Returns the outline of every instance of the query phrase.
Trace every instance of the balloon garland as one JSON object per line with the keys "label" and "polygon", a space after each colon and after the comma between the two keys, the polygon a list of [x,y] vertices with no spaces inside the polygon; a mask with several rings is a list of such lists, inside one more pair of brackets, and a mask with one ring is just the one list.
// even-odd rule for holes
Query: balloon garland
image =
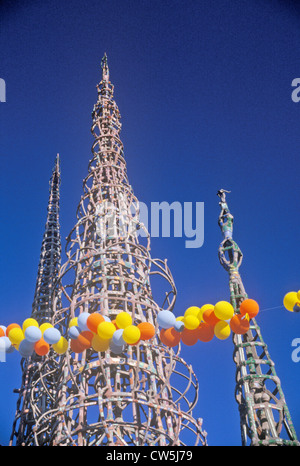
{"label": "balloon garland", "polygon": [[300,290],[297,292],[293,292],[295,291],[289,292],[285,295],[283,300],[283,304],[286,309],[291,312],[296,312],[294,313],[300,312]]}
{"label": "balloon garland", "polygon": [[243,335],[250,329],[250,319],[255,317],[259,311],[259,305],[254,299],[245,299],[240,306],[239,313],[235,313],[232,305],[226,301],[218,301],[215,305],[209,304],[204,304],[201,308],[194,306],[188,308],[183,315],[176,318],[171,311],[165,310],[159,312],[157,318],[158,323],[161,328],[159,336],[162,343],[170,347],[175,347],[181,342],[187,346],[191,346],[197,343],[198,341],[207,342],[211,341],[215,336],[220,340],[224,340],[228,338],[232,332]]}
{"label": "balloon garland", "polygon": [[[34,352],[39,356],[44,356],[48,354],[51,347],[59,355],[63,354],[69,349],[75,353],[80,353],[87,349],[92,349],[97,352],[102,352],[109,349],[116,354],[123,353],[127,345],[132,346],[137,344],[141,341],[151,340],[156,334],[155,326],[147,321],[135,325],[129,312],[120,312],[113,321],[99,313],[92,313],[84,312],[70,320],[67,332],[67,338],[62,335],[60,331],[48,322],[40,325],[35,319],[31,318],[26,319],[21,326],[17,323],[13,323],[7,326],[0,325],[0,346],[7,354],[17,349],[22,357],[30,357]],[[239,314],[235,314],[233,306],[229,302],[220,301],[214,305],[206,304],[200,308],[196,306],[189,307],[182,316],[176,317],[171,311],[165,310],[160,311],[157,316],[157,323],[160,328],[159,337],[162,343],[171,348],[176,346],[181,342],[188,346],[195,345],[198,341],[209,342],[215,336],[220,340],[226,340],[232,332],[239,334],[244,334],[249,330],[251,318],[255,317],[259,311],[259,306],[257,302],[251,299],[246,299],[241,304]]]}

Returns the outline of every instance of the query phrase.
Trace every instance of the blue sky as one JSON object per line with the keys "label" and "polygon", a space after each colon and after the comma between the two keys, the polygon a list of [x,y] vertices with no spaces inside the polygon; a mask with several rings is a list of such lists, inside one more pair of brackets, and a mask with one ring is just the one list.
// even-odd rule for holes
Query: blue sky
{"label": "blue sky", "polygon": [[[6,80],[7,102],[0,104],[0,194],[2,225],[1,232],[1,292],[0,323],[21,322],[30,315],[48,200],[48,183],[56,154],[60,153],[62,174],[61,197],[61,229],[63,242],[75,222],[75,214],[91,153],[91,112],[97,96],[95,87],[101,76],[100,62],[105,51],[108,55],[111,79],[115,86],[115,97],[122,116],[122,136],[130,181],[137,197],[146,204],[154,201],[205,202],[205,237],[203,247],[196,249],[185,249],[185,238],[152,238],[152,257],[167,258],[179,292],[174,313],[181,316],[187,307],[229,299],[228,277],[218,261],[217,250],[222,238],[217,222],[219,211],[217,192],[221,187],[232,191],[227,200],[235,218],[234,237],[244,254],[244,261],[240,270],[248,295],[258,301],[262,310],[257,319],[279,376],[297,433],[300,438],[300,412],[299,399],[300,363],[291,361],[292,339],[300,337],[300,317],[280,308],[285,292],[299,289],[299,203],[300,103],[291,101],[292,79],[300,77],[300,9],[294,1],[222,0],[210,1],[144,0],[76,1],[61,2],[45,0],[21,2],[4,0],[0,7],[0,77]],[[234,398],[235,366],[232,360],[233,343],[230,339],[183,348],[181,355],[192,364],[199,380],[199,401],[195,416],[203,417],[209,445],[241,445],[238,408]],[[0,395],[0,444],[8,444],[17,398],[11,390],[20,386],[21,377],[19,353],[14,353],[0,367],[1,380]]]}

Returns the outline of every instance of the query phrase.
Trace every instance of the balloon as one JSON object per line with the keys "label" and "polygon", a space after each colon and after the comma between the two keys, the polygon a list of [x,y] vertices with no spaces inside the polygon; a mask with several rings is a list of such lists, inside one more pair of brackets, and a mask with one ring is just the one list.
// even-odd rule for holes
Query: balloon
{"label": "balloon", "polygon": [[131,326],[126,327],[123,332],[123,337],[124,341],[130,345],[136,344],[138,343],[140,339],[141,333],[138,327],[133,325],[129,325]]}
{"label": "balloon", "polygon": [[185,327],[184,322],[180,321],[177,321],[177,319],[174,325],[174,329],[178,332],[182,332],[183,331]]}
{"label": "balloon", "polygon": [[208,342],[212,340],[214,336],[214,326],[213,326],[206,322],[201,322],[197,332],[198,336],[198,339],[203,342]]}
{"label": "balloon", "polygon": [[214,309],[214,305],[212,304],[206,304],[202,306],[200,310],[201,310],[201,317],[200,319],[200,314],[199,312],[198,318],[199,320],[203,320],[203,313],[208,309]]}
{"label": "balloon", "polygon": [[97,333],[97,329],[98,325],[102,322],[104,322],[104,317],[100,314],[95,312],[95,313],[90,314],[87,319],[86,324],[89,330],[93,332],[93,333]]}
{"label": "balloon", "polygon": [[91,347],[91,343],[94,335],[93,334],[91,331],[87,330],[85,330],[80,333],[78,337],[78,343],[85,349],[87,349]]}
{"label": "balloon", "polygon": [[130,314],[126,312],[122,312],[118,314],[116,318],[116,322],[117,326],[121,329],[124,329],[129,326],[132,325],[132,318]]}
{"label": "balloon", "polygon": [[184,316],[185,317],[189,316],[190,315],[194,315],[192,316],[198,317],[199,311],[201,311],[200,307],[192,306],[190,307],[185,311]]}
{"label": "balloon", "polygon": [[190,329],[188,330],[193,330],[197,328],[198,327],[200,323],[198,319],[195,315],[191,314],[188,314],[188,315],[184,317],[184,324],[185,328]]}
{"label": "balloon", "polygon": [[10,352],[15,349],[13,348],[15,347],[13,347],[11,342],[7,336],[3,336],[5,337],[1,337],[1,343],[4,344],[5,350],[6,352]]}
{"label": "balloon", "polygon": [[24,338],[24,334],[22,329],[17,327],[10,329],[8,337],[12,344],[15,345],[19,345],[19,344]]}
{"label": "balloon", "polygon": [[83,352],[84,348],[82,346],[78,341],[79,340],[72,339],[71,341],[70,348],[71,346],[71,351],[75,353],[79,353]]}
{"label": "balloon", "polygon": [[51,344],[51,345],[56,343],[60,340],[61,336],[61,334],[59,330],[54,328],[49,328],[44,331],[43,338],[44,339],[46,343]]}
{"label": "balloon", "polygon": [[173,347],[177,346],[180,342],[180,333],[179,333],[173,328],[170,328],[166,329],[161,329],[160,334],[160,339],[163,344],[169,347]]}
{"label": "balloon", "polygon": [[106,322],[111,322],[111,320],[108,316],[104,315],[103,317]]}
{"label": "balloon", "polygon": [[[22,357],[27,357],[31,356],[34,350],[34,343],[27,340],[28,339],[23,339],[20,343],[18,349],[19,352]],[[35,326],[34,328],[36,328]]]}
{"label": "balloon", "polygon": [[40,329],[42,333],[43,336],[44,331],[49,328],[53,328],[53,325],[51,323],[47,322],[43,323],[42,323],[39,328],[40,328]]}
{"label": "balloon", "polygon": [[15,323],[11,323],[13,324],[8,325],[6,329],[6,336],[10,336],[9,335],[10,330],[14,328],[18,328],[21,329],[20,325]]}
{"label": "balloon", "polygon": [[80,329],[77,326],[73,325],[75,326],[70,327],[68,331],[68,334],[71,339],[77,339],[80,333]]}
{"label": "balloon", "polygon": [[191,346],[197,343],[198,339],[198,329],[191,330],[186,328],[184,328],[183,332],[180,334],[181,338],[181,340],[185,345],[190,346]]}
{"label": "balloon", "polygon": [[300,303],[296,303],[293,308],[293,312],[298,313],[296,312],[300,312]]}
{"label": "balloon", "polygon": [[87,320],[90,315],[88,312],[84,312],[80,314],[79,315],[77,319],[77,323],[79,328],[83,331],[88,330],[87,321]]}
{"label": "balloon", "polygon": [[125,349],[125,345],[120,346],[116,345],[115,345],[113,341],[111,341],[109,347],[112,352],[116,354],[121,354]]}
{"label": "balloon", "polygon": [[176,321],[175,315],[170,311],[166,310],[163,310],[159,312],[158,311],[157,318],[158,325],[164,329],[170,328],[173,327]]}
{"label": "balloon", "polygon": [[42,336],[42,332],[41,332],[40,328],[39,328],[35,326],[28,326],[25,331],[25,336],[26,340],[32,343],[34,343],[38,341]]}
{"label": "balloon", "polygon": [[297,293],[297,297],[299,302],[300,302],[300,289]]}
{"label": "balloon", "polygon": [[214,307],[214,312],[215,316],[221,320],[228,320],[232,318],[234,314],[234,309],[232,305],[228,302],[224,301],[219,301]]}
{"label": "balloon", "polygon": [[97,328],[97,332],[100,338],[105,339],[111,339],[116,329],[113,323],[112,322],[104,321],[99,324]]}
{"label": "balloon", "polygon": [[249,330],[250,326],[249,319],[243,317],[242,315],[237,314],[235,315],[234,315],[230,321],[230,327],[233,332],[237,334],[244,334]]}
{"label": "balloon", "polygon": [[210,325],[213,326],[219,321],[221,320],[215,315],[214,308],[207,308],[203,313],[203,318],[204,322],[205,322]]}
{"label": "balloon", "polygon": [[116,319],[115,319],[113,320],[112,321],[112,322],[114,325],[116,329],[120,329],[119,328],[116,322]]}
{"label": "balloon", "polygon": [[26,329],[26,328],[30,326],[40,327],[39,326],[39,325],[37,321],[35,321],[37,320],[33,318],[30,318],[26,319],[23,323],[22,327],[24,334]]}
{"label": "balloon", "polygon": [[176,319],[176,321],[183,321],[184,320],[184,316],[178,316]]}
{"label": "balloon", "polygon": [[57,343],[53,344],[53,348],[55,352],[59,354],[63,354],[67,351],[68,347],[68,342],[65,337],[61,336],[60,340]]}
{"label": "balloon", "polygon": [[34,349],[36,353],[40,356],[44,356],[45,355],[49,352],[50,348],[49,344],[45,341],[43,337],[40,340],[34,344]]}
{"label": "balloon", "polygon": [[297,292],[289,292],[284,296],[283,303],[285,308],[290,311],[293,312],[293,309],[298,300],[298,297]]}
{"label": "balloon", "polygon": [[96,334],[95,336],[94,334],[91,344],[93,349],[97,352],[102,352],[107,350],[109,346],[110,340],[106,339],[104,340],[99,337],[100,336]]}
{"label": "balloon", "polygon": [[112,338],[112,342],[117,346],[122,346],[126,343],[125,342],[123,338],[123,329],[119,329],[115,331]]}
{"label": "balloon", "polygon": [[222,321],[217,322],[215,326],[214,327],[214,333],[217,338],[221,340],[223,340],[229,337],[231,332],[230,326],[227,322],[220,320]]}
{"label": "balloon", "polygon": [[78,319],[79,318],[75,317],[71,319],[69,323],[69,328],[73,326],[78,326]]}
{"label": "balloon", "polygon": [[5,336],[5,330],[4,329],[0,327],[0,337]]}
{"label": "balloon", "polygon": [[140,332],[140,339],[145,341],[149,340],[155,336],[155,329],[154,325],[148,322],[140,322],[137,327],[139,328]]}
{"label": "balloon", "polygon": [[243,316],[247,314],[248,314],[250,319],[255,317],[258,314],[259,310],[259,306],[257,302],[255,300],[251,299],[246,299],[241,303],[240,308],[240,314]]}
{"label": "balloon", "polygon": [[6,335],[6,326],[2,325],[0,325],[0,327],[4,332],[5,337]]}

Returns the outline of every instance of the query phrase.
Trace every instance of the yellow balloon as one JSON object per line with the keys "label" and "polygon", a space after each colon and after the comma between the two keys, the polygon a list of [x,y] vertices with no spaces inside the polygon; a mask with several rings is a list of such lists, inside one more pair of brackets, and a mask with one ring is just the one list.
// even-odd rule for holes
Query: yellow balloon
{"label": "yellow balloon", "polygon": [[19,345],[19,344],[24,338],[24,334],[21,328],[12,328],[9,332],[9,333],[8,337],[12,344],[15,345]]}
{"label": "yellow balloon", "polygon": [[219,318],[221,320],[228,320],[232,318],[234,314],[234,309],[232,305],[229,302],[225,301],[219,301],[214,307],[214,312],[217,318]]}
{"label": "yellow balloon", "polygon": [[55,352],[59,354],[63,354],[67,351],[68,347],[68,342],[65,337],[62,336],[58,342],[52,345],[53,348]]}
{"label": "yellow balloon", "polygon": [[100,338],[108,340],[112,338],[113,335],[116,330],[116,328],[112,322],[104,321],[99,324],[97,328],[97,332]]}
{"label": "yellow balloon", "polygon": [[140,338],[141,333],[138,327],[133,325],[129,325],[131,326],[126,327],[123,332],[122,337],[125,342],[129,344],[134,344],[138,342]]}
{"label": "yellow balloon", "polygon": [[37,321],[35,320],[37,319],[30,318],[26,319],[23,323],[23,325],[22,328],[24,333],[27,327],[31,326],[39,327],[39,325]]}
{"label": "yellow balloon", "polygon": [[53,328],[53,325],[47,322],[44,323],[40,325],[40,329],[42,333],[43,334],[45,330],[49,328]]}
{"label": "yellow balloon", "polygon": [[295,305],[298,301],[298,296],[297,292],[289,292],[284,296],[283,303],[285,308],[290,311],[293,312],[293,309]]}
{"label": "yellow balloon", "polygon": [[176,321],[183,321],[184,320],[184,316],[178,316],[176,319]]}
{"label": "yellow balloon", "polygon": [[73,326],[78,326],[78,319],[79,318],[75,317],[71,319],[69,323],[69,328]]}
{"label": "yellow balloon", "polygon": [[190,315],[192,315],[196,317],[197,317],[198,314],[200,310],[200,308],[196,306],[192,306],[187,309],[186,310],[184,314],[184,317],[186,317]]}
{"label": "yellow balloon", "polygon": [[122,312],[118,314],[116,318],[116,323],[119,328],[124,329],[128,326],[131,325],[132,325],[132,319],[131,315],[127,312]]}
{"label": "yellow balloon", "polygon": [[214,332],[216,337],[221,340],[227,339],[230,335],[231,331],[230,325],[226,322],[221,320],[217,322],[214,328]]}
{"label": "yellow balloon", "polygon": [[198,319],[195,315],[194,315],[191,314],[184,317],[184,324],[185,328],[190,329],[188,330],[193,330],[197,328],[198,327],[200,323]]}
{"label": "yellow balloon", "polygon": [[109,339],[105,339],[105,340],[100,338],[97,334],[93,336],[91,344],[92,348],[97,352],[101,352],[106,351],[109,347],[110,341]]}

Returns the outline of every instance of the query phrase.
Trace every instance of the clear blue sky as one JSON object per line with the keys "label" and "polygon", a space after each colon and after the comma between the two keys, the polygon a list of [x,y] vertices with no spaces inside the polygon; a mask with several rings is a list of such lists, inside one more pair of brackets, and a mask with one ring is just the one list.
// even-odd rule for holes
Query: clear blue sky
{"label": "clear blue sky", "polygon": [[[2,1],[0,8],[0,77],[6,80],[8,102],[0,104],[1,293],[0,324],[19,322],[30,316],[48,199],[48,184],[57,151],[61,157],[62,178],[61,195],[61,226],[63,242],[75,222],[75,214],[91,153],[91,112],[96,99],[96,87],[101,75],[100,63],[105,50],[108,55],[111,79],[115,86],[115,97],[122,116],[122,136],[130,181],[138,198],[147,203],[154,201],[205,202],[205,244],[199,249],[185,249],[185,238],[153,238],[152,257],[167,258],[178,289],[177,303],[174,312],[180,316],[187,307],[229,299],[227,274],[218,263],[217,250],[222,237],[217,222],[219,211],[217,189],[224,188],[232,191],[227,200],[235,218],[234,237],[245,256],[240,270],[248,295],[258,301],[262,310],[280,306],[285,292],[300,289],[299,270],[299,204],[300,104],[291,100],[291,81],[300,76],[300,10],[296,1],[220,0],[213,1],[144,0],[28,1],[24,4],[18,1]],[[215,339],[209,343],[183,348],[182,356],[192,364],[199,380],[199,401],[195,416],[203,417],[209,445],[241,445],[238,408],[234,398],[235,366],[232,360],[233,345],[230,338],[223,342]],[[300,364],[291,361],[292,339],[300,337],[300,316],[279,308],[261,312],[257,318],[281,382],[297,433],[300,438],[300,413],[299,398]],[[9,440],[17,399],[12,389],[21,386],[20,356],[16,351],[0,367],[0,410],[1,414],[0,443],[6,445]]]}

